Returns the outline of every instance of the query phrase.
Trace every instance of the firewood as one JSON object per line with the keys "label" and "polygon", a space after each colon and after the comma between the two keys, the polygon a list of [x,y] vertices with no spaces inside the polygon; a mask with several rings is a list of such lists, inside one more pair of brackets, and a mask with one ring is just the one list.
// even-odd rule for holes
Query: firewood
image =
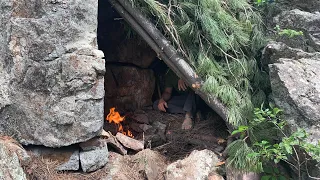
{"label": "firewood", "polygon": [[140,151],[144,149],[144,145],[143,142],[137,140],[127,136],[121,133],[117,133],[116,136],[117,140],[124,146],[128,148],[136,151]]}

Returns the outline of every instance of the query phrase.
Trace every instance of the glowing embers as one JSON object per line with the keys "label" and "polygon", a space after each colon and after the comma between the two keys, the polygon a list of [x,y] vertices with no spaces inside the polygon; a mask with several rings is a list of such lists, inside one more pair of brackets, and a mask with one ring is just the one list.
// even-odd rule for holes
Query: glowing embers
{"label": "glowing embers", "polygon": [[122,122],[125,120],[125,116],[121,117],[119,112],[116,112],[114,107],[112,108],[111,108],[109,113],[106,118],[106,120],[110,123],[114,123],[116,124],[118,128],[117,131],[123,134],[132,138],[134,137],[131,131],[129,130],[125,131],[121,123]]}

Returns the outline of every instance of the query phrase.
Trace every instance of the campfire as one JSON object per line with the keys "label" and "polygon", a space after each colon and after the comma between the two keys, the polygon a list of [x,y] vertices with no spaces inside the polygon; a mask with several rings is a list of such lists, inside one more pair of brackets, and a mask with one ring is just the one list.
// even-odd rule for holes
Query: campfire
{"label": "campfire", "polygon": [[132,138],[134,138],[134,137],[131,131],[129,130],[124,130],[124,129],[121,123],[122,122],[125,120],[125,116],[122,117],[119,112],[115,111],[115,107],[111,108],[109,113],[106,118],[106,119],[109,123],[113,123],[117,125],[117,131],[123,134]]}
{"label": "campfire", "polygon": [[[111,108],[110,107],[109,113],[106,117],[107,124],[111,125],[112,126],[107,126],[105,130],[102,131],[101,136],[105,137],[107,142],[111,146],[118,152],[123,155],[127,154],[127,149],[130,149],[134,151],[140,151],[144,149],[144,142],[140,140],[134,138],[133,132],[135,132],[134,130],[130,132],[129,128],[131,128],[130,124],[132,124],[132,118],[130,118],[130,113],[125,116],[121,116],[119,112],[116,111],[115,107]],[[116,127],[115,132],[114,129],[115,125]]]}

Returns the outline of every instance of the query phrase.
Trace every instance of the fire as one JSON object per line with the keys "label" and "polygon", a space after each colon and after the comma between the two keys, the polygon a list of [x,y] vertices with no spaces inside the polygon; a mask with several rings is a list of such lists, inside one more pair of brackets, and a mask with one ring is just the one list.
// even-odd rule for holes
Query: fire
{"label": "fire", "polygon": [[134,137],[131,131],[127,130],[127,131],[124,130],[122,125],[121,122],[123,122],[125,119],[125,117],[121,117],[119,113],[115,111],[115,107],[111,108],[109,113],[106,118],[109,122],[110,123],[114,123],[118,125],[118,132],[122,133],[123,134],[133,138]]}

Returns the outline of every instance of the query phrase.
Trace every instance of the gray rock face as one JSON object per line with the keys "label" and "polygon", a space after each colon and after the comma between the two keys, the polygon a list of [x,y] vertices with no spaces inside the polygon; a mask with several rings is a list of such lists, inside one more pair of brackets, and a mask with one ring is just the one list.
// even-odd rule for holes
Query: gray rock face
{"label": "gray rock face", "polygon": [[80,159],[79,154],[79,150],[76,150],[70,157],[70,159],[66,163],[59,165],[56,169],[56,170],[61,171],[68,171],[72,170],[74,171],[79,170],[79,168],[80,164],[79,166]]}
{"label": "gray rock face", "polygon": [[320,54],[319,52],[313,53],[309,53],[297,48],[294,48],[290,47],[284,43],[280,42],[270,41],[264,49],[262,55],[263,53],[262,60],[262,64],[265,65],[276,63],[277,63],[281,62],[278,60],[281,58],[285,58],[290,59],[297,60],[301,58],[306,58],[315,60],[320,59]]}
{"label": "gray rock face", "polygon": [[19,162],[19,159],[17,154],[13,152],[10,151],[9,148],[6,147],[5,143],[1,142],[0,143],[0,160],[1,158],[0,165],[0,179],[3,180],[27,180],[26,175],[23,170]]}
{"label": "gray rock face", "polygon": [[[298,128],[305,128],[310,135],[309,141],[315,144],[320,136],[319,130],[320,128],[320,92],[319,75],[320,65],[320,13],[315,11],[320,9],[320,2],[315,0],[299,1],[294,0],[287,4],[288,8],[273,19],[274,24],[278,24],[283,29],[293,29],[299,31],[303,31],[303,36],[297,36],[292,38],[283,36],[277,39],[278,42],[270,42],[264,50],[262,61],[265,66],[268,66],[273,98],[277,106],[283,109],[285,114],[285,118],[291,125],[293,132]],[[298,9],[289,10],[293,8],[300,8]],[[282,2],[290,2],[286,0]]]}
{"label": "gray rock face", "polygon": [[283,0],[278,2],[279,3],[283,6],[284,6],[290,9],[295,8],[296,8],[300,9],[304,11],[311,12],[319,11],[320,9],[320,1],[318,0],[287,0]]}
{"label": "gray rock face", "polygon": [[47,1],[29,0],[25,1],[9,0],[1,0],[0,5],[0,26],[1,30],[0,35],[0,126],[0,134],[13,135],[23,144],[33,144],[54,147],[65,146],[87,140],[99,134],[103,125],[104,113],[103,107],[104,89],[104,79],[105,67],[102,52],[98,51],[96,43],[97,11],[98,2],[94,0],[84,1],[77,0],[73,1],[51,0]]}
{"label": "gray rock face", "polygon": [[296,9],[292,10],[283,12],[274,18],[274,23],[278,25],[283,29],[289,28],[288,29],[300,30],[304,32],[304,36],[298,36],[291,38],[287,38],[284,36],[278,39],[278,41],[281,41],[294,48],[299,48],[305,51],[311,52],[320,51],[320,13],[311,13],[303,11]]}
{"label": "gray rock face", "polygon": [[316,143],[320,137],[320,85],[320,60],[315,60],[302,58],[297,60],[287,59],[279,59],[280,62],[269,65],[270,71],[270,76],[274,99],[276,104],[284,110],[286,119],[291,124],[294,129],[298,127],[306,129],[308,133],[310,133],[309,141],[315,143]]}
{"label": "gray rock face", "polygon": [[104,145],[100,145],[100,146],[90,150],[86,151],[81,151],[80,154],[80,159],[82,170],[85,172],[91,172],[103,167],[107,164],[109,155],[108,150],[107,143],[102,144]]}
{"label": "gray rock face", "polygon": [[201,151],[195,150],[186,158],[182,160],[179,160],[167,166],[166,175],[166,179],[185,180],[203,180],[208,179],[208,177],[217,173],[215,173],[218,168],[217,166],[216,166],[219,161],[218,157],[212,151],[208,150],[203,150]]}

